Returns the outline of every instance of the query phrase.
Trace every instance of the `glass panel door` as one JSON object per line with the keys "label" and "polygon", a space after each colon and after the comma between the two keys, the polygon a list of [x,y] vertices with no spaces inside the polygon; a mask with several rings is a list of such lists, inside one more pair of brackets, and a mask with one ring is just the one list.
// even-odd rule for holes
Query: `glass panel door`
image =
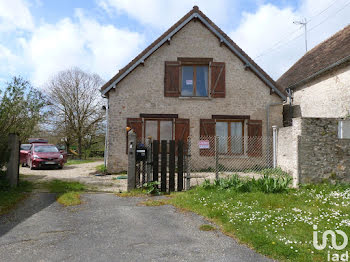
{"label": "glass panel door", "polygon": [[231,122],[231,153],[237,154],[241,154],[243,149],[243,143],[242,138],[243,140],[242,131],[242,122]]}
{"label": "glass panel door", "polygon": [[149,138],[147,137],[151,136],[153,140],[157,140],[158,138],[158,121],[156,120],[146,120],[145,123],[146,123],[145,128],[145,138]]}
{"label": "glass panel door", "polygon": [[172,140],[172,121],[160,121],[160,140]]}
{"label": "glass panel door", "polygon": [[227,153],[228,148],[227,146],[228,128],[228,123],[226,122],[216,122],[216,136],[218,136],[219,143],[218,148],[218,152],[222,154],[225,153]]}

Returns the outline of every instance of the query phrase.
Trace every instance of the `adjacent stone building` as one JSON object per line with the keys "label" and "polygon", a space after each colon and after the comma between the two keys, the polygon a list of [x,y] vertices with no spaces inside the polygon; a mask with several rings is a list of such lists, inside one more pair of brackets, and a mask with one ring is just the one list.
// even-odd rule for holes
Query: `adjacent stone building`
{"label": "adjacent stone building", "polygon": [[320,182],[325,179],[333,179],[350,182],[350,176],[349,172],[350,166],[350,139],[350,123],[348,119],[350,114],[350,25],[343,29],[308,52],[285,73],[276,82],[286,89],[290,97],[291,106],[285,104],[284,111],[284,128],[279,129],[277,164],[293,175],[295,185],[299,183]]}
{"label": "adjacent stone building", "polygon": [[[282,126],[282,104],[286,97],[284,91],[239,47],[219,28],[195,6],[195,7],[126,66],[101,88],[101,92],[108,100],[107,168],[110,173],[125,170],[127,166],[127,144],[126,127],[129,126],[134,129],[140,141],[150,136],[154,139],[163,140],[186,140],[191,135],[192,154],[199,156],[200,152],[198,146],[199,136],[235,136],[239,137],[254,136],[260,137],[270,135],[272,125]],[[222,147],[228,158],[251,157],[247,143],[242,143],[234,146],[230,144]]]}

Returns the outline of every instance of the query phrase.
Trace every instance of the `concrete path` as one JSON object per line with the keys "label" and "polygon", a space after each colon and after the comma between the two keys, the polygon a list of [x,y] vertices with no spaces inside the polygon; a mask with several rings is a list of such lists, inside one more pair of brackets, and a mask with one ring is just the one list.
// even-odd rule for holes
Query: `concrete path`
{"label": "concrete path", "polygon": [[66,208],[55,202],[55,195],[46,193],[35,193],[8,215],[0,216],[0,261],[240,261],[270,261],[246,247],[238,244],[232,238],[228,237],[217,231],[209,232],[200,231],[198,226],[209,223],[199,216],[189,213],[183,213],[170,206],[149,207],[137,205],[143,199],[137,198],[121,198],[111,194],[86,194],[82,196],[83,204],[79,206]]}

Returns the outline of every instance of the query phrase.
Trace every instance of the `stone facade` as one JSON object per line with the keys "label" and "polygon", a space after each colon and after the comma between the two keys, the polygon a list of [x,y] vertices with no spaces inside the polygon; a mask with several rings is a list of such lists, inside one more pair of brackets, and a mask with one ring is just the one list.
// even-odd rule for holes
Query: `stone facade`
{"label": "stone facade", "polygon": [[298,88],[294,91],[293,98],[293,105],[300,105],[301,113],[301,117],[318,117],[333,118],[344,117],[350,114],[350,65],[333,70],[332,71],[310,82],[304,86]]}
{"label": "stone facade", "polygon": [[[144,66],[139,66],[135,69],[119,83],[117,87],[109,92],[108,135],[108,148],[107,167],[109,172],[115,172],[126,169],[127,165],[126,144],[126,124],[127,118],[138,117],[141,113],[148,114],[156,113],[171,114],[178,114],[179,118],[190,119],[190,134],[193,146],[192,154],[199,154],[198,144],[200,119],[207,119],[214,115],[249,115],[250,119],[263,120],[263,136],[267,136],[267,109],[269,104],[282,103],[281,97],[270,93],[270,88],[251,71],[244,68],[244,64],[225,45],[221,45],[217,38],[200,22],[191,21],[172,38],[170,44],[165,44],[156,51],[145,61]],[[164,61],[177,61],[177,57],[208,57],[213,58],[214,62],[225,62],[226,68],[226,98],[196,98],[174,97],[164,97]],[[276,105],[270,107],[270,125],[282,126],[282,106]]]}
{"label": "stone facade", "polygon": [[305,118],[302,125],[300,141],[299,142],[299,157],[300,179],[300,183],[320,182],[325,179],[332,179],[344,182],[350,182],[350,139],[338,139],[338,119],[330,118]]}
{"label": "stone facade", "polygon": [[297,119],[293,119],[293,127],[280,128],[278,136],[278,160],[277,164],[284,170],[293,175],[293,177],[301,183],[314,183],[321,182],[325,179],[335,180],[343,182],[350,182],[350,139],[338,139],[338,121],[341,119],[333,118],[301,118]]}

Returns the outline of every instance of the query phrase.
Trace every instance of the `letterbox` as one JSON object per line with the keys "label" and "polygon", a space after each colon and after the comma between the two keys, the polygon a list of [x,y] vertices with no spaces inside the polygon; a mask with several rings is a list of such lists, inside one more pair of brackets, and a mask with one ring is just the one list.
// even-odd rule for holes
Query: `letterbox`
{"label": "letterbox", "polygon": [[142,161],[146,160],[147,156],[147,149],[144,144],[138,144],[136,150],[136,161]]}

